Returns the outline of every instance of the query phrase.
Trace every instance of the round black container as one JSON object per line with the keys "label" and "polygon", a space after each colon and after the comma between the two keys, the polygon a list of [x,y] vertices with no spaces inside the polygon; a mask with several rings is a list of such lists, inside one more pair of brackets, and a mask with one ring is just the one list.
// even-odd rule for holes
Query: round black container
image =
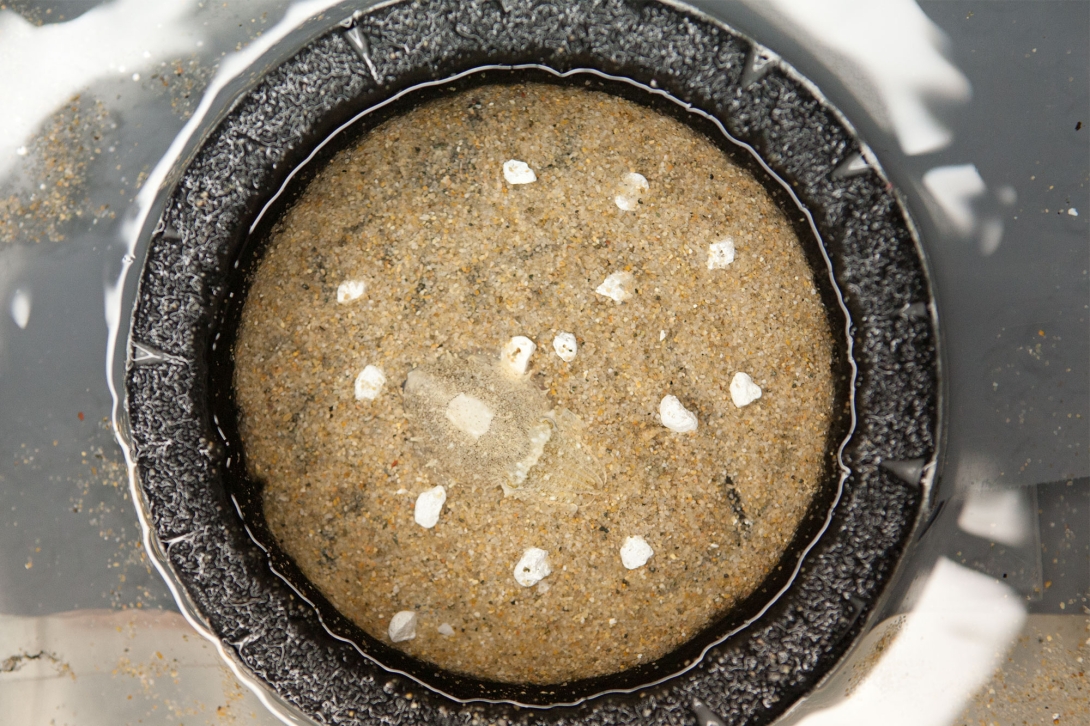
{"label": "round black container", "polygon": [[[133,455],[145,514],[184,605],[277,700],[321,723],[461,722],[470,711],[488,720],[674,723],[691,711],[705,720],[714,713],[725,723],[766,723],[816,683],[848,648],[893,572],[924,503],[924,485],[937,453],[938,365],[933,307],[921,253],[902,205],[850,127],[801,77],[747,38],[690,10],[655,2],[443,2],[393,4],[355,15],[316,39],[248,91],[206,139],[179,179],[151,236],[133,317],[126,391]],[[373,639],[337,612],[279,548],[262,520],[260,484],[247,479],[231,393],[231,348],[250,273],[260,256],[268,227],[326,158],[382,120],[430,97],[478,83],[542,81],[586,85],[653,106],[691,123],[766,183],[803,240],[840,344],[837,373],[840,405],[829,442],[828,482],[778,567],[751,598],[677,650],[654,662],[610,676],[547,686],[492,683],[438,670]]]}

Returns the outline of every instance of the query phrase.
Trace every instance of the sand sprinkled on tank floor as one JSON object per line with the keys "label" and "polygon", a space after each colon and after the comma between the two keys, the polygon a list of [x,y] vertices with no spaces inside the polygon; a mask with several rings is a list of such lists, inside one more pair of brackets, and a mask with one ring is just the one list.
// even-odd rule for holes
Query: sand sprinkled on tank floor
{"label": "sand sprinkled on tank floor", "polygon": [[[533,84],[483,87],[443,98],[388,121],[334,157],[277,225],[247,300],[235,353],[240,428],[251,473],[265,482],[266,520],[283,548],[338,609],[372,635],[390,643],[390,620],[399,612],[415,612],[415,636],[393,646],[452,671],[508,682],[547,683],[610,673],[654,660],[680,645],[752,592],[775,565],[820,486],[833,403],[832,340],[810,269],[791,227],[761,185],[707,140],[677,121],[617,97],[582,89]],[[546,552],[550,573],[528,588],[516,581],[513,568],[532,547]],[[664,427],[659,404],[670,394],[696,418],[697,430],[678,434]],[[447,495],[434,528],[413,521],[417,497],[441,485]],[[515,335],[536,344],[522,377],[499,357]],[[752,377],[762,396],[742,408],[732,402],[731,383],[739,371]],[[626,569],[619,554],[629,537],[640,537],[654,552],[641,567]],[[595,291],[614,274],[628,297],[621,302]],[[575,357],[565,361],[553,346],[561,332],[575,337]],[[710,248],[731,238],[735,259]]]}

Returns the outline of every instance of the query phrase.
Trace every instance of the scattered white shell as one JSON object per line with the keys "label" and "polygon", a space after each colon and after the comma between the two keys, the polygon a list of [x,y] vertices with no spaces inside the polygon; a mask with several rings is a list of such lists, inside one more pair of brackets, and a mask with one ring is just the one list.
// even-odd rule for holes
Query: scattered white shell
{"label": "scattered white shell", "polygon": [[480,399],[460,392],[455,398],[450,401],[445,412],[447,418],[455,427],[471,436],[476,440],[488,432],[494,415],[493,411]]}
{"label": "scattered white shell", "polygon": [[643,566],[653,556],[654,551],[642,536],[628,536],[624,541],[620,550],[620,556],[624,567],[629,570],[636,569]]}
{"label": "scattered white shell", "polygon": [[1078,212],[1076,208],[1072,207],[1067,210],[1067,213],[1069,216],[1078,217]]}
{"label": "scattered white shell", "polygon": [[554,352],[565,362],[570,362],[575,359],[578,350],[578,346],[576,338],[574,334],[567,332],[561,332],[555,336],[553,343]]}
{"label": "scattered white shell", "polygon": [[665,330],[660,330],[659,335],[659,341],[661,342],[665,340],[666,336],[667,335]]}
{"label": "scattered white shell", "polygon": [[514,568],[514,579],[523,587],[533,586],[550,574],[551,570],[548,560],[548,555],[546,551],[538,548],[528,548]]}
{"label": "scattered white shell", "polygon": [[440,634],[449,637],[454,635],[455,631],[453,627],[448,623],[444,622],[445,623],[440,624],[437,629]]}
{"label": "scattered white shell", "polygon": [[506,181],[511,184],[515,185],[532,183],[537,180],[536,174],[525,162],[517,160],[508,160],[503,165],[503,173]]}
{"label": "scattered white shell", "polygon": [[442,486],[437,486],[421,493],[417,498],[414,510],[414,519],[417,524],[427,529],[435,527],[446,500],[446,489]]}
{"label": "scattered white shell", "polygon": [[337,302],[343,304],[360,298],[365,293],[365,282],[358,280],[346,280],[337,287],[336,298]]}
{"label": "scattered white shell", "polygon": [[751,377],[747,373],[737,372],[731,382],[729,388],[732,400],[737,407],[741,408],[755,401],[761,397],[762,391],[760,387],[754,383]]}
{"label": "scattered white shell", "polygon": [[696,415],[684,407],[676,396],[666,395],[660,403],[659,411],[661,421],[664,426],[674,432],[683,433],[694,431],[698,428],[698,421]]}
{"label": "scattered white shell", "polygon": [[21,146],[16,149],[16,154],[19,156],[25,156],[28,154],[28,150],[26,146]]}
{"label": "scattered white shell", "polygon": [[634,276],[629,272],[623,271],[610,274],[595,290],[596,293],[610,298],[619,303],[629,299],[632,295],[632,289],[634,281]]}
{"label": "scattered white shell", "polygon": [[395,643],[410,640],[416,637],[417,614],[413,611],[400,611],[391,618],[388,629],[388,634],[391,641]]}
{"label": "scattered white shell", "polygon": [[529,361],[536,348],[535,342],[524,336],[514,336],[504,347],[501,354],[501,362],[506,371],[517,376],[525,375]]}
{"label": "scattered white shell", "polygon": [[725,268],[733,262],[735,258],[735,248],[733,239],[728,237],[723,240],[709,245],[707,266],[709,270]]}
{"label": "scattered white shell", "polygon": [[364,369],[357,377],[354,386],[354,391],[356,400],[375,400],[386,381],[386,377],[382,370],[373,365],[368,365]]}
{"label": "scattered white shell", "polygon": [[633,211],[637,209],[641,196],[650,188],[646,178],[639,173],[629,172],[623,177],[619,191],[614,200],[619,209],[626,211]]}

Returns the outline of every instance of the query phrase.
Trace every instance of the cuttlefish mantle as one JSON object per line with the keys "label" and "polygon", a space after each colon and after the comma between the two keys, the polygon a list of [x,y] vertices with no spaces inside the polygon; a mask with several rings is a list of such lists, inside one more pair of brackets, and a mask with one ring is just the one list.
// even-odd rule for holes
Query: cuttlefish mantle
{"label": "cuttlefish mantle", "polygon": [[528,375],[513,376],[505,359],[479,355],[460,358],[450,354],[411,370],[403,387],[403,404],[420,454],[435,465],[449,482],[499,486],[507,497],[522,499],[537,497],[572,508],[578,505],[578,497],[595,493],[605,482],[601,467],[588,445],[586,427],[577,415],[564,407],[552,407],[544,391],[535,386]]}

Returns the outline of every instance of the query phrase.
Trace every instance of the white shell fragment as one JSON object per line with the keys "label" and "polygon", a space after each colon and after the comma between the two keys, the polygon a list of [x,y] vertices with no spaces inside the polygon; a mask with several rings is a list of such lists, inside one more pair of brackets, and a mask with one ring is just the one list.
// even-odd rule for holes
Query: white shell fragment
{"label": "white shell fragment", "polygon": [[427,529],[435,527],[446,500],[446,489],[442,486],[437,486],[421,493],[417,498],[414,510],[414,519],[417,524]]}
{"label": "white shell fragment", "polygon": [[731,382],[729,388],[732,400],[736,406],[740,408],[750,404],[760,398],[762,394],[761,388],[753,382],[752,378],[747,373],[737,372]]}
{"label": "white shell fragment", "polygon": [[620,550],[620,555],[623,566],[627,569],[632,570],[643,566],[654,554],[653,550],[643,537],[639,536],[628,536],[624,541]]}
{"label": "white shell fragment", "polygon": [[472,437],[475,441],[488,432],[494,415],[493,411],[484,402],[477,398],[460,392],[455,398],[450,401],[446,409],[446,418],[457,428]]}
{"label": "white shell fragment", "polygon": [[343,304],[353,301],[361,297],[365,291],[365,282],[358,280],[346,280],[339,285],[336,292],[336,299],[338,303]]}
{"label": "white shell fragment", "polygon": [[440,634],[447,637],[453,636],[455,633],[454,629],[449,623],[443,622],[445,623],[440,624],[437,629]]}
{"label": "white shell fragment", "polygon": [[619,191],[614,200],[619,209],[626,211],[633,211],[637,209],[640,199],[649,188],[648,180],[641,174],[631,172],[624,175]]}
{"label": "white shell fragment", "polygon": [[391,641],[395,643],[410,640],[416,637],[417,614],[413,611],[400,611],[391,618],[388,629],[388,634]]}
{"label": "white shell fragment", "polygon": [[503,165],[503,172],[505,180],[509,183],[515,185],[534,183],[537,179],[535,172],[524,162],[517,160],[508,160]]}
{"label": "white shell fragment", "polygon": [[524,336],[514,336],[504,347],[501,354],[501,363],[506,371],[516,376],[525,375],[529,361],[536,348],[535,342]]}
{"label": "white shell fragment", "polygon": [[678,398],[672,395],[667,395],[661,400],[659,410],[660,418],[663,425],[672,431],[679,433],[685,433],[695,431],[698,427],[698,421],[696,415],[684,407]]}
{"label": "white shell fragment", "polygon": [[519,585],[526,587],[530,587],[536,584],[550,574],[551,570],[548,560],[548,555],[546,551],[538,548],[528,548],[514,568],[514,576]]}
{"label": "white shell fragment", "polygon": [[375,400],[386,381],[386,377],[382,370],[373,365],[368,365],[360,372],[355,381],[354,388],[354,392],[356,400]]}
{"label": "white shell fragment", "polygon": [[723,240],[709,245],[707,267],[710,270],[725,268],[733,262],[735,258],[735,246],[732,238],[728,237]]}
{"label": "white shell fragment", "polygon": [[629,272],[623,271],[610,274],[595,290],[596,293],[610,298],[619,303],[629,299],[632,295],[632,289],[634,282],[634,276]]}
{"label": "white shell fragment", "polygon": [[553,343],[554,352],[565,362],[570,362],[575,359],[578,350],[578,346],[576,338],[574,334],[567,332],[561,332],[555,336]]}

